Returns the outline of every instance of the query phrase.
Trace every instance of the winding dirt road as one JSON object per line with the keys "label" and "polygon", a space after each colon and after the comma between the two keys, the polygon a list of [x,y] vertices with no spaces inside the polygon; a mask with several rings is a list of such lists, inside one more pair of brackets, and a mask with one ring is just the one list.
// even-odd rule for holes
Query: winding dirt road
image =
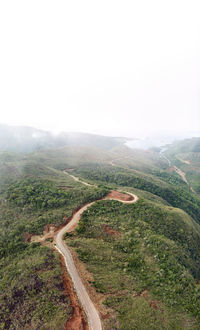
{"label": "winding dirt road", "polygon": [[[63,235],[68,232],[72,231],[77,224],[83,212],[96,202],[96,200],[84,206],[76,212],[73,216],[71,221],[64,227],[58,232],[55,238],[56,246],[57,250],[63,255],[67,269],[72,279],[74,287],[78,296],[80,302],[87,316],[88,324],[90,330],[102,330],[102,326],[100,317],[98,312],[96,308],[90,298],[84,285],[76,268],[71,254],[67,246],[63,240]],[[116,192],[115,195],[113,190],[104,200],[110,199],[119,201],[123,203],[128,204],[136,203],[139,198],[135,195],[128,192],[128,199],[123,197],[127,195]],[[122,196],[120,200],[120,195]]]}

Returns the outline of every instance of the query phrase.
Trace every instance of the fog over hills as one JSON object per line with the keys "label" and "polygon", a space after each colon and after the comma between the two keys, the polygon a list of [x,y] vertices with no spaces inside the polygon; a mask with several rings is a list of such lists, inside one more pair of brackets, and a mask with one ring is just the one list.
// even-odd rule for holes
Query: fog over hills
{"label": "fog over hills", "polygon": [[125,143],[128,139],[121,137],[109,137],[103,136],[84,133],[67,132],[63,132],[56,135],[50,132],[31,127],[19,126],[10,126],[0,124],[0,150],[4,151],[6,150],[11,151],[26,152],[30,152],[34,150],[49,148],[55,148],[64,146],[68,145],[73,146],[93,146],[101,148],[106,150],[114,147],[121,143]]}
{"label": "fog over hills", "polygon": [[199,132],[188,133],[184,135],[171,135],[165,132],[152,136],[154,135],[144,138],[136,138],[133,131],[133,138],[104,136],[100,135],[77,132],[61,132],[57,134],[47,131],[32,127],[22,126],[12,126],[0,124],[0,150],[5,151],[30,152],[36,150],[52,148],[57,148],[65,146],[95,147],[105,150],[108,150],[122,144],[124,144],[130,148],[137,149],[148,149],[154,147],[159,147],[188,138],[196,137],[200,136]]}

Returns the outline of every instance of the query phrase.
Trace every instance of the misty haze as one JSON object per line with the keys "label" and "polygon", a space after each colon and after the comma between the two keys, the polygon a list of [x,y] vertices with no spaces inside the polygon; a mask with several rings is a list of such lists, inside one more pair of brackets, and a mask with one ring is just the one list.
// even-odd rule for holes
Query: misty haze
{"label": "misty haze", "polygon": [[142,1],[45,1],[10,0],[0,3],[0,220],[0,329],[103,330],[200,329],[200,109],[200,24],[199,15],[200,5],[197,0]]}

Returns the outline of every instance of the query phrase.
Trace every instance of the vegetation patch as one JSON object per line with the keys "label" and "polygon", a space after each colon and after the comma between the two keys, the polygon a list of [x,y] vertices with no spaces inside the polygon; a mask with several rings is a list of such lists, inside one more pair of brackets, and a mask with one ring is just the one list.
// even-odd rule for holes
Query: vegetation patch
{"label": "vegetation patch", "polygon": [[60,189],[55,183],[46,180],[29,178],[17,182],[11,185],[1,194],[0,213],[0,280],[1,284],[0,289],[0,303],[1,307],[0,314],[0,329],[19,329],[30,328],[37,329],[42,328],[47,329],[63,329],[66,322],[71,316],[72,310],[69,297],[66,296],[63,285],[61,268],[57,253],[46,247],[42,247],[37,243],[28,244],[31,234],[42,234],[45,225],[50,224],[58,226],[64,222],[63,218],[67,216],[71,216],[74,209],[85,203],[101,198],[108,194],[108,189],[104,188],[83,187],[75,185],[68,191]]}
{"label": "vegetation patch", "polygon": [[[96,166],[94,165],[89,168],[84,166],[76,171],[77,173],[81,173],[84,177],[99,182],[121,186],[131,187],[147,191],[164,199],[171,205],[182,209],[192,216],[199,223],[200,215],[200,200],[199,196],[192,194],[189,188],[185,183],[182,183],[180,179],[176,179],[176,176],[169,175],[161,171],[162,175],[158,178],[152,175],[136,172],[133,173],[132,171],[117,167],[108,167],[100,165]],[[169,181],[169,176],[172,177],[170,184],[165,181]]]}
{"label": "vegetation patch", "polygon": [[[110,319],[104,321],[108,330],[111,325],[119,329],[148,329],[149,324],[154,329],[173,328],[198,329],[198,324],[200,320],[199,297],[200,287],[194,283],[199,277],[199,251],[200,233],[198,225],[186,214],[182,211],[141,199],[135,204],[127,205],[114,201],[100,201],[96,203],[83,213],[75,237],[67,237],[67,243],[74,247],[80,258],[87,266],[88,270],[94,277],[93,284],[97,291],[105,295],[106,299],[104,303],[119,313],[116,320]],[[121,232],[121,236],[115,237],[104,230],[105,226]],[[149,294],[147,299],[140,294],[146,290]],[[141,317],[140,312],[147,315],[147,319]]]}
{"label": "vegetation patch", "polygon": [[43,327],[47,328],[54,324],[57,329],[62,329],[67,319],[71,314],[70,302],[64,292],[59,260],[57,254],[49,249],[36,244],[32,244],[24,251],[20,253],[14,258],[11,256],[1,260],[0,275],[1,282],[0,289],[0,303],[1,307],[0,312],[0,329],[34,328],[34,329]]}

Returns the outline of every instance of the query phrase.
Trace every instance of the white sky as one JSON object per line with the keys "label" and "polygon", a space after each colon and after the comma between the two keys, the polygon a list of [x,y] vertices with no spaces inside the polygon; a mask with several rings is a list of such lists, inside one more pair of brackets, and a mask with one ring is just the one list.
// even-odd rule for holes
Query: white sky
{"label": "white sky", "polygon": [[0,5],[0,123],[35,126],[43,129],[90,132],[111,135],[135,136],[169,131],[176,132],[200,131],[200,0],[130,0],[72,1],[31,0],[1,0]]}

